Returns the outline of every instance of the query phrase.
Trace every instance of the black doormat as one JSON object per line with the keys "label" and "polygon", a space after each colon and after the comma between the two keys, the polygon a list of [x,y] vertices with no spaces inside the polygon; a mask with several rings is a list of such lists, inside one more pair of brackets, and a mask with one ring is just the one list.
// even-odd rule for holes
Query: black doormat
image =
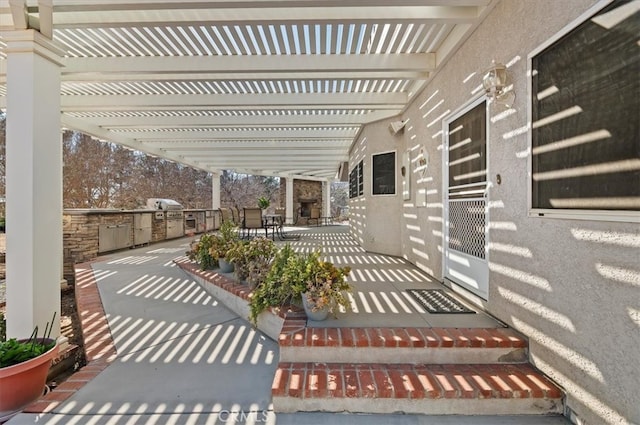
{"label": "black doormat", "polygon": [[431,314],[475,314],[475,311],[469,309],[440,289],[408,289],[407,292],[424,308]]}

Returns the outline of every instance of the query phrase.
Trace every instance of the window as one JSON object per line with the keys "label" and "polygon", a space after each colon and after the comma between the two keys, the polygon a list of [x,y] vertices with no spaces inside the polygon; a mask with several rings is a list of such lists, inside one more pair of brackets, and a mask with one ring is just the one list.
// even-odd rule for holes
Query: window
{"label": "window", "polygon": [[619,11],[611,12],[628,4],[629,0],[618,0],[588,18],[563,36],[543,46],[530,55],[532,93],[531,102],[531,206],[536,215],[567,215],[572,217],[587,216],[591,218],[627,219],[640,210],[640,82],[638,74],[640,58],[636,35],[640,33],[640,13],[626,14]]}
{"label": "window", "polygon": [[395,195],[396,191],[396,158],[396,152],[388,152],[386,153],[376,154],[372,155],[372,195]]}
{"label": "window", "polygon": [[363,180],[363,161],[361,160],[354,169],[350,172],[349,177],[349,197],[354,198],[363,195],[364,191],[363,189],[364,185]]}
{"label": "window", "polygon": [[449,161],[449,188],[451,189],[459,186],[464,187],[486,183],[487,177],[487,153],[486,102],[482,101],[463,115],[451,122],[448,127]]}

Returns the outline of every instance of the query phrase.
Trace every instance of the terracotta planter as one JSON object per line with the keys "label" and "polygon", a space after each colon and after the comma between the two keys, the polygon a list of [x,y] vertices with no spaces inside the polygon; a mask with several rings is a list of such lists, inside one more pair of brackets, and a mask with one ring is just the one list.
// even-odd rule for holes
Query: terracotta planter
{"label": "terracotta planter", "polygon": [[6,420],[19,412],[42,395],[45,388],[47,375],[49,371],[52,361],[58,353],[58,345],[56,344],[53,348],[39,356],[24,362],[11,366],[0,368],[0,423]]}

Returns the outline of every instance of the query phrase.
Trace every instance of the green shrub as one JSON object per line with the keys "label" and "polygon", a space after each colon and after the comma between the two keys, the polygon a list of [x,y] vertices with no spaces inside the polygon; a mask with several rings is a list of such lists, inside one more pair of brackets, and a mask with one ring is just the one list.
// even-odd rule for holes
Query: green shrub
{"label": "green shrub", "polygon": [[341,306],[347,309],[351,306],[345,293],[351,291],[351,286],[347,283],[346,278],[350,272],[350,267],[336,267],[333,263],[320,259],[321,255],[319,251],[308,253],[296,253],[288,243],[276,253],[269,270],[263,283],[259,285],[253,293],[250,302],[250,321],[256,325],[259,314],[271,307],[277,307],[301,301],[303,294],[318,308],[326,306],[335,314],[335,308]]}
{"label": "green shrub", "polygon": [[198,263],[202,270],[210,269],[216,267],[218,264],[218,259],[211,255],[210,251],[212,247],[216,242],[217,236],[212,234],[203,234],[197,242],[193,244],[191,250],[187,252],[188,258]]}
{"label": "green shrub", "polygon": [[258,237],[248,241],[235,241],[227,253],[226,259],[234,264],[235,272],[237,279],[241,281],[246,279],[250,287],[254,288],[262,283],[265,279],[277,250],[273,241],[264,237]]}
{"label": "green shrub", "polygon": [[222,258],[226,259],[228,252],[239,239],[237,228],[232,221],[227,220],[222,223],[218,234],[209,250],[210,255],[217,260],[217,259]]}
{"label": "green shrub", "polygon": [[305,255],[296,253],[290,245],[288,243],[276,253],[269,270],[262,284],[258,286],[252,295],[250,303],[250,320],[255,324],[260,313],[268,308],[281,306],[293,302],[301,300],[301,294],[305,287],[306,275],[306,270]]}

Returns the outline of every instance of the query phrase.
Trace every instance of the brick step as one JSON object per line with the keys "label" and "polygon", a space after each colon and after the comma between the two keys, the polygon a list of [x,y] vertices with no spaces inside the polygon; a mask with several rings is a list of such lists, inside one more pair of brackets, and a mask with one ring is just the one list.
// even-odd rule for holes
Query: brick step
{"label": "brick step", "polygon": [[562,412],[562,392],[549,380],[528,364],[471,364],[467,365],[447,364],[439,365],[391,364],[303,363],[281,362],[278,366],[272,387],[272,396],[275,413],[321,411],[363,413],[381,413],[400,412],[408,414],[444,415],[451,414],[480,415],[525,415],[556,414]]}
{"label": "brick step", "polygon": [[280,362],[318,362],[347,363],[355,361],[362,363],[419,363],[430,364],[453,363],[459,364],[474,363],[521,363],[527,361],[527,340],[511,329],[506,328],[312,328],[292,325],[288,318],[279,336]]}

